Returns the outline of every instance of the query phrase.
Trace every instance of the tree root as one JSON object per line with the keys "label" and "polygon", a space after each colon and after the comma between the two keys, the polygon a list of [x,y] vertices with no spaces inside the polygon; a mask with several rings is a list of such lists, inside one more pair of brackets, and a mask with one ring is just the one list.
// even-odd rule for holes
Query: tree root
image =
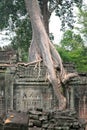
{"label": "tree root", "polygon": [[78,77],[78,74],[76,73],[68,73],[70,74],[66,74],[64,78],[63,80],[62,78],[62,83],[65,84],[69,81],[71,81],[69,80],[75,77]]}

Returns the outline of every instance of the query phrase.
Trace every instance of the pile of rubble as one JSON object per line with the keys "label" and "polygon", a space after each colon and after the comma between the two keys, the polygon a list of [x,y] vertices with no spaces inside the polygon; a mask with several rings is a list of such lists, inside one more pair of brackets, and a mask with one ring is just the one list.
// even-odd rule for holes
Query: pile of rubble
{"label": "pile of rubble", "polygon": [[0,130],[28,130],[28,126],[29,118],[27,114],[27,113],[22,112],[10,111],[8,113],[4,115],[2,119],[0,121]]}
{"label": "pile of rubble", "polygon": [[12,111],[8,113],[7,114],[5,118],[3,118],[3,122],[0,119],[1,124],[0,122],[0,130],[85,130],[86,126],[86,122],[83,121],[85,120],[78,119],[75,111],[66,110],[64,111],[44,111],[41,109],[33,109],[35,110],[30,110],[26,113],[20,112],[16,112]]}
{"label": "pile of rubble", "polygon": [[75,111],[66,110],[64,111],[55,111],[45,112],[41,110],[43,109],[39,109],[31,111],[28,112],[29,118],[29,125],[28,123],[29,130],[36,130],[34,129],[39,130],[85,130],[85,125],[86,125],[84,121],[82,120],[80,120],[78,119]]}

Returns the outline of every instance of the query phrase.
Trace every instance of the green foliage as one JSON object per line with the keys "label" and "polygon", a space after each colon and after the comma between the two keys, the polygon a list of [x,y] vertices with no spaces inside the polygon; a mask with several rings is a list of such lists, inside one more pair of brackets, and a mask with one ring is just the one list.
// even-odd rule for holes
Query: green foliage
{"label": "green foliage", "polygon": [[65,62],[67,62],[65,61],[70,62],[70,58],[67,51],[63,48],[59,46],[56,46],[56,48],[60,55],[63,61]]}
{"label": "green foliage", "polygon": [[70,50],[77,50],[77,48],[82,48],[84,46],[83,41],[80,35],[77,35],[72,32],[74,31],[68,30],[64,33],[63,38],[61,41],[61,45],[64,49],[72,51]]}
{"label": "green foliage", "polygon": [[[62,27],[65,27],[66,23],[69,27],[73,28],[73,22],[74,24],[73,15],[73,6],[75,5],[79,7],[81,7],[82,3],[82,0],[49,0],[45,1],[47,2],[49,14],[48,17],[51,18],[49,17],[54,10],[55,10],[57,16],[59,16],[62,22]],[[0,29],[4,29],[3,28],[8,26],[9,25],[9,21],[8,23],[10,16],[12,19],[13,23],[16,23],[17,18],[18,20],[19,15],[22,16],[24,16],[26,14],[26,10],[24,0],[1,0],[0,3]],[[38,0],[40,4],[40,5],[42,8],[44,3],[45,4],[44,0]]]}
{"label": "green foliage", "polygon": [[28,19],[27,14],[25,6],[24,0],[1,0],[0,3],[0,29],[6,28],[11,29],[9,30],[15,32],[15,37],[14,37],[11,39],[12,43],[11,41],[12,47],[16,50],[18,50],[19,47],[21,50],[22,60],[25,61],[29,58],[27,58],[28,56],[28,49],[30,44],[31,36],[31,26],[29,18]]}
{"label": "green foliage", "polygon": [[24,0],[17,0],[19,1],[11,0],[0,0],[0,29],[1,29],[5,28],[9,26],[9,18],[11,18],[14,26],[14,22],[16,25],[16,22],[20,14],[22,16],[26,14],[25,3],[24,5]]}
{"label": "green foliage", "polygon": [[16,51],[19,47],[21,50],[21,54],[23,62],[24,61],[28,60],[28,49],[30,45],[32,35],[31,24],[29,21],[28,17],[25,18],[21,20],[20,18],[18,22],[20,23],[18,29],[17,27],[15,31],[16,35],[13,39],[11,44],[12,44],[13,47]]}
{"label": "green foliage", "polygon": [[86,40],[87,40],[87,5],[84,5],[83,8],[79,8],[78,19],[78,24],[81,25],[77,28],[80,32],[80,34],[81,32]]}
{"label": "green foliage", "polygon": [[83,41],[80,35],[77,35],[72,32],[72,31],[69,30],[65,32],[63,36],[63,39],[61,41],[60,46],[57,47],[57,49],[59,52],[64,62],[71,62],[75,63],[76,66],[78,71],[83,72],[87,72],[87,47],[85,46],[84,45]]}
{"label": "green foliage", "polygon": [[45,4],[47,2],[48,2],[48,6],[49,14],[51,14],[54,10],[57,16],[59,16],[62,23],[62,28],[60,28],[64,31],[67,27],[67,26],[71,28],[73,28],[75,20],[73,18],[74,16],[73,11],[74,7],[73,9],[74,6],[79,7],[83,6],[82,5],[83,0],[46,0],[46,2],[43,1],[45,0],[38,0],[42,9],[44,3]]}
{"label": "green foliage", "polygon": [[74,8],[75,6],[81,8],[83,0],[62,0],[61,4],[59,5],[58,6],[55,11],[56,11],[56,15],[59,16],[62,23],[62,29],[61,30],[65,31],[68,26],[70,28],[73,29],[75,21],[74,16],[74,12],[73,14]]}

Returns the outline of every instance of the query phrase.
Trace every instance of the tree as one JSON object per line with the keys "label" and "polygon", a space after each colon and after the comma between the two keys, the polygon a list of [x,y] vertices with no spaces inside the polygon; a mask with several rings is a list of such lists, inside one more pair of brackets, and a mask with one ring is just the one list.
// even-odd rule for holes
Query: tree
{"label": "tree", "polygon": [[[72,14],[72,11],[70,9],[73,4],[72,3],[74,2],[78,4],[78,6],[80,2],[81,4],[81,0],[74,0],[73,2],[69,0],[39,0],[39,3],[42,10],[43,17],[42,18],[38,4],[36,0],[28,0],[30,1],[25,0],[26,3],[29,2],[29,3],[25,5],[27,6],[27,10],[30,15],[32,26],[33,35],[32,38],[32,44],[31,44],[29,53],[30,59],[28,60],[32,61],[43,60],[44,65],[47,67],[48,77],[49,81],[52,83],[54,90],[55,93],[59,102],[59,108],[62,109],[63,109],[66,103],[65,99],[60,90],[61,83],[62,84],[64,84],[64,82],[74,75],[70,74],[67,75],[63,67],[61,58],[59,54],[51,43],[47,34],[48,32],[48,23],[52,12],[56,9],[56,12],[58,16],[63,17],[60,19],[64,21],[64,18],[66,17],[65,13],[68,13],[67,18],[68,16],[72,17],[72,15],[71,16],[68,14]],[[19,24],[17,24],[20,16],[25,16],[26,12],[26,10],[24,6],[24,0],[19,0],[21,1],[15,0],[1,0],[0,9],[1,9],[0,14],[2,20],[3,20],[3,24],[2,28],[5,27],[7,27],[9,22],[8,22],[11,17],[12,23],[13,24],[9,26],[13,28],[18,27]],[[59,70],[59,74],[57,78],[56,76],[56,72],[54,72],[58,69]],[[69,20],[69,24],[67,25],[71,25],[70,21],[73,21],[70,19],[65,20],[66,20],[66,24]],[[4,12],[4,16],[3,14],[2,12]],[[7,15],[5,14],[6,12],[7,14]],[[4,9],[3,7],[4,5]],[[4,20],[2,19],[4,18]],[[46,25],[47,23],[47,27]],[[10,8],[11,7],[13,8]],[[66,8],[63,8],[64,7]]]}
{"label": "tree", "polygon": [[28,61],[28,49],[30,45],[31,41],[31,36],[32,38],[31,34],[32,36],[31,24],[29,19],[26,15],[26,18],[22,19],[24,18],[21,19],[23,20],[19,19],[19,23],[20,23],[19,27],[17,27],[15,33],[17,35],[14,36],[12,41],[11,44],[14,49],[14,50],[18,50],[19,51],[20,49],[21,55],[20,53],[21,57],[21,60],[24,61]]}
{"label": "tree", "polygon": [[66,50],[71,51],[83,48],[84,45],[83,40],[79,34],[75,34],[73,31],[69,30],[67,30],[63,35],[63,39],[61,40],[61,44],[62,48],[64,48]]}
{"label": "tree", "polygon": [[80,35],[81,34],[76,34],[72,31],[71,30],[67,30],[64,34],[62,39],[60,43],[60,46],[56,47],[60,54],[64,62],[71,62],[75,63],[75,65],[78,71],[81,72],[86,72],[87,70],[87,65],[86,67],[87,61],[87,53],[86,55],[87,51],[86,50],[87,48],[84,44],[83,40]]}
{"label": "tree", "polygon": [[[0,20],[1,18],[0,23],[0,29],[7,28],[9,26],[12,28],[10,29],[14,29],[14,27],[18,25],[17,20],[18,20],[20,16],[25,16],[26,13],[26,9],[24,5],[24,0],[16,1],[18,0],[0,0]],[[13,20],[11,22],[8,20]]]}
{"label": "tree", "polygon": [[75,21],[73,18],[74,18],[73,9],[75,8],[73,8],[74,6],[81,7],[82,5],[83,0],[39,0],[40,8],[41,6],[41,11],[43,16],[45,27],[47,31],[48,35],[49,33],[49,21],[52,13],[55,11],[55,13],[59,18],[60,16],[60,19],[62,23],[61,26],[62,24],[62,30],[64,31],[67,26],[71,28],[72,29],[74,25]]}
{"label": "tree", "polygon": [[81,34],[82,32],[83,37],[84,35],[85,41],[86,43],[87,39],[87,5],[84,5],[83,8],[79,8],[78,18],[78,22],[77,22],[80,26],[76,28],[78,29]]}
{"label": "tree", "polygon": [[[26,7],[27,11],[29,14],[32,26],[32,32],[33,32],[32,36],[32,40],[29,52],[29,56],[30,58],[29,60],[30,62],[37,61],[37,62],[43,60],[43,64],[45,65],[47,69],[48,79],[52,85],[56,96],[58,100],[59,104],[59,109],[61,109],[61,110],[65,108],[66,104],[66,100],[61,91],[60,92],[60,87],[70,78],[74,76],[76,76],[76,74],[67,74],[64,69],[63,67],[61,58],[59,54],[54,47],[49,38],[46,31],[41,13],[38,2],[37,0],[25,0]],[[57,78],[56,71],[59,70],[58,72],[59,73]]]}
{"label": "tree", "polygon": [[[49,23],[50,17],[53,12],[54,11],[55,11],[57,16],[59,16],[62,22],[63,28],[66,23],[67,23],[68,26],[72,27],[73,25],[73,6],[76,5],[77,7],[81,7],[82,3],[82,0],[38,0],[40,5],[42,14],[43,16],[45,27],[48,33],[49,31]],[[12,21],[12,28],[14,28],[14,25],[18,27],[19,24],[18,24],[17,20],[19,20],[19,17],[24,16],[25,16],[27,12],[26,13],[26,9],[24,5],[24,0],[1,0],[0,3],[0,29],[2,29],[9,26],[9,19],[13,20]]]}
{"label": "tree", "polygon": [[[23,30],[20,28],[24,28],[25,29],[26,27],[29,28],[29,31],[27,31],[26,36],[27,37],[26,39],[29,37],[29,39],[31,39],[31,35],[32,34],[28,33],[30,31],[31,33],[31,29],[27,23],[28,22],[30,21],[26,19],[27,13],[24,3],[24,0],[1,0],[0,3],[0,29],[3,30],[3,28],[6,28],[10,30],[10,31],[14,31],[16,34],[16,35],[12,40],[11,38],[12,42],[12,45],[15,45],[16,47],[22,49],[23,53],[26,53],[25,45],[23,44],[22,43],[23,43],[25,34],[23,32],[23,34],[18,30]],[[49,23],[52,12],[55,11],[56,15],[61,18],[62,23],[62,27],[67,26],[67,25],[71,27],[72,29],[73,25],[73,6],[75,2],[78,7],[81,6],[82,0],[38,0],[40,5],[41,10],[43,17],[45,27],[48,34],[49,36]],[[26,40],[26,46],[28,49],[29,44]],[[26,22],[25,23],[27,24],[22,24],[24,22],[24,18]],[[20,39],[20,35],[22,35],[21,40]],[[20,44],[22,47],[23,48],[20,48]],[[23,18],[23,22],[22,20],[21,18]],[[21,23],[22,25],[21,27],[20,25]],[[23,42],[21,43],[19,44],[19,42]],[[24,45],[24,48],[23,46],[21,45]],[[25,57],[26,55],[23,56]],[[22,58],[24,59],[26,58]]]}

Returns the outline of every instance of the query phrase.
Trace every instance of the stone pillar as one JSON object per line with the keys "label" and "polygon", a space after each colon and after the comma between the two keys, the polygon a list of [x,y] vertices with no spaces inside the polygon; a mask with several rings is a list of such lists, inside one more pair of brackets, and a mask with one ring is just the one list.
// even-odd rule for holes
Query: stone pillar
{"label": "stone pillar", "polygon": [[13,90],[14,76],[14,68],[10,68],[12,67],[8,68],[7,69],[5,73],[5,101],[6,111],[9,109],[13,110]]}
{"label": "stone pillar", "polygon": [[5,73],[5,104],[6,114],[8,110],[8,94],[9,96],[8,92],[9,82],[9,72],[7,70]]}
{"label": "stone pillar", "polygon": [[10,97],[11,99],[10,104],[11,102],[10,106],[12,111],[13,109],[13,82],[11,82],[10,90],[11,94]]}
{"label": "stone pillar", "polygon": [[70,109],[73,110],[74,110],[74,90],[72,86],[70,88]]}
{"label": "stone pillar", "polygon": [[69,92],[69,88],[67,88],[66,91],[66,96],[67,104],[67,108],[70,108],[70,97]]}

